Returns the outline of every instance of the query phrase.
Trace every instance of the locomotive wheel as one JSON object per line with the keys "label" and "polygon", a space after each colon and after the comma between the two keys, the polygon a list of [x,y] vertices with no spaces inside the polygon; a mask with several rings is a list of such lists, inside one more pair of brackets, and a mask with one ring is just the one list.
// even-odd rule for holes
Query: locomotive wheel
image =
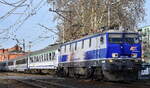
{"label": "locomotive wheel", "polygon": [[86,68],[85,77],[87,79],[92,77],[94,72],[94,68]]}
{"label": "locomotive wheel", "polygon": [[97,80],[103,80],[104,78],[104,76],[101,68],[97,67],[95,68],[94,69],[93,75],[92,79]]}

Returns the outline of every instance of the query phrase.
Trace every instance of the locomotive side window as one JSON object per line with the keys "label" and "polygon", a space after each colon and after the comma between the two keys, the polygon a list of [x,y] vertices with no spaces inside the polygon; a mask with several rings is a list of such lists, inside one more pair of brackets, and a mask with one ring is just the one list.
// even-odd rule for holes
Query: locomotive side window
{"label": "locomotive side window", "polygon": [[82,49],[82,41],[80,41],[79,43],[78,41],[77,48],[78,50]]}
{"label": "locomotive side window", "polygon": [[123,42],[123,35],[121,34],[109,34],[109,40],[108,38],[109,42],[110,43],[119,44]]}
{"label": "locomotive side window", "polygon": [[84,48],[87,49],[89,48],[89,39],[85,39],[87,40],[84,40]]}
{"label": "locomotive side window", "polygon": [[66,45],[66,52],[68,53],[70,49],[70,46],[68,45]]}
{"label": "locomotive side window", "polygon": [[70,43],[70,48],[69,48],[71,52],[72,45]]}
{"label": "locomotive side window", "polygon": [[75,45],[75,50],[77,50],[77,43],[79,42],[76,42]]}
{"label": "locomotive side window", "polygon": [[75,49],[75,43],[72,43],[71,46],[71,51],[74,51]]}
{"label": "locomotive side window", "polygon": [[65,44],[64,53],[66,52],[66,46]]}
{"label": "locomotive side window", "polygon": [[61,49],[61,53],[64,53],[64,46],[62,46]]}
{"label": "locomotive side window", "polygon": [[100,37],[100,43],[103,44],[104,42],[104,37],[102,37],[104,36]]}
{"label": "locomotive side window", "polygon": [[89,46],[90,48],[92,44],[91,41],[92,43],[92,38],[90,38],[89,41]]}
{"label": "locomotive side window", "polygon": [[82,50],[84,47],[84,39],[82,42]]}

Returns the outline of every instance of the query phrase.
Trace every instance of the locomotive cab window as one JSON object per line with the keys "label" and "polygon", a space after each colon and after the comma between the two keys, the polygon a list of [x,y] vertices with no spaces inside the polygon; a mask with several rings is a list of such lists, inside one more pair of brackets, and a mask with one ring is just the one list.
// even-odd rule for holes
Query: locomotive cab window
{"label": "locomotive cab window", "polygon": [[109,43],[119,44],[123,42],[123,38],[122,34],[118,34],[120,33],[116,34],[109,34],[109,40],[108,38]]}
{"label": "locomotive cab window", "polygon": [[137,34],[125,34],[125,38],[124,39],[125,43],[133,44],[138,43],[139,43],[139,39]]}

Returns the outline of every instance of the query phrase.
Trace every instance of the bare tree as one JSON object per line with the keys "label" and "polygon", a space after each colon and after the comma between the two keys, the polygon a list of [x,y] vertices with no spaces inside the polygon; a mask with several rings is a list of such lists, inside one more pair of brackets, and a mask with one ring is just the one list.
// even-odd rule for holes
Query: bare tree
{"label": "bare tree", "polygon": [[[58,27],[60,34],[65,40],[66,41],[79,38],[85,35],[93,34],[94,33],[101,32],[100,28],[106,26],[110,27],[117,26],[122,26],[123,28],[127,28],[134,31],[135,27],[137,27],[138,23],[142,22],[143,21],[145,12],[144,11],[144,6],[145,0],[52,0],[54,1],[49,3],[53,3],[53,8],[51,11],[55,12],[59,15],[56,16],[56,18],[59,22]],[[62,40],[62,37],[60,37],[60,40]]]}

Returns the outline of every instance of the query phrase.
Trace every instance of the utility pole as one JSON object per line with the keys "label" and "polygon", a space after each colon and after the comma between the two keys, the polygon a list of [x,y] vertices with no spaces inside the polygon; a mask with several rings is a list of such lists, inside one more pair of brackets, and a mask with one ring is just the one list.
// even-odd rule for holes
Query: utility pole
{"label": "utility pole", "polygon": [[32,42],[30,40],[29,42],[29,53],[31,52],[31,48],[32,44],[31,46]]}
{"label": "utility pole", "polygon": [[25,53],[25,40],[23,38],[23,50]]}

